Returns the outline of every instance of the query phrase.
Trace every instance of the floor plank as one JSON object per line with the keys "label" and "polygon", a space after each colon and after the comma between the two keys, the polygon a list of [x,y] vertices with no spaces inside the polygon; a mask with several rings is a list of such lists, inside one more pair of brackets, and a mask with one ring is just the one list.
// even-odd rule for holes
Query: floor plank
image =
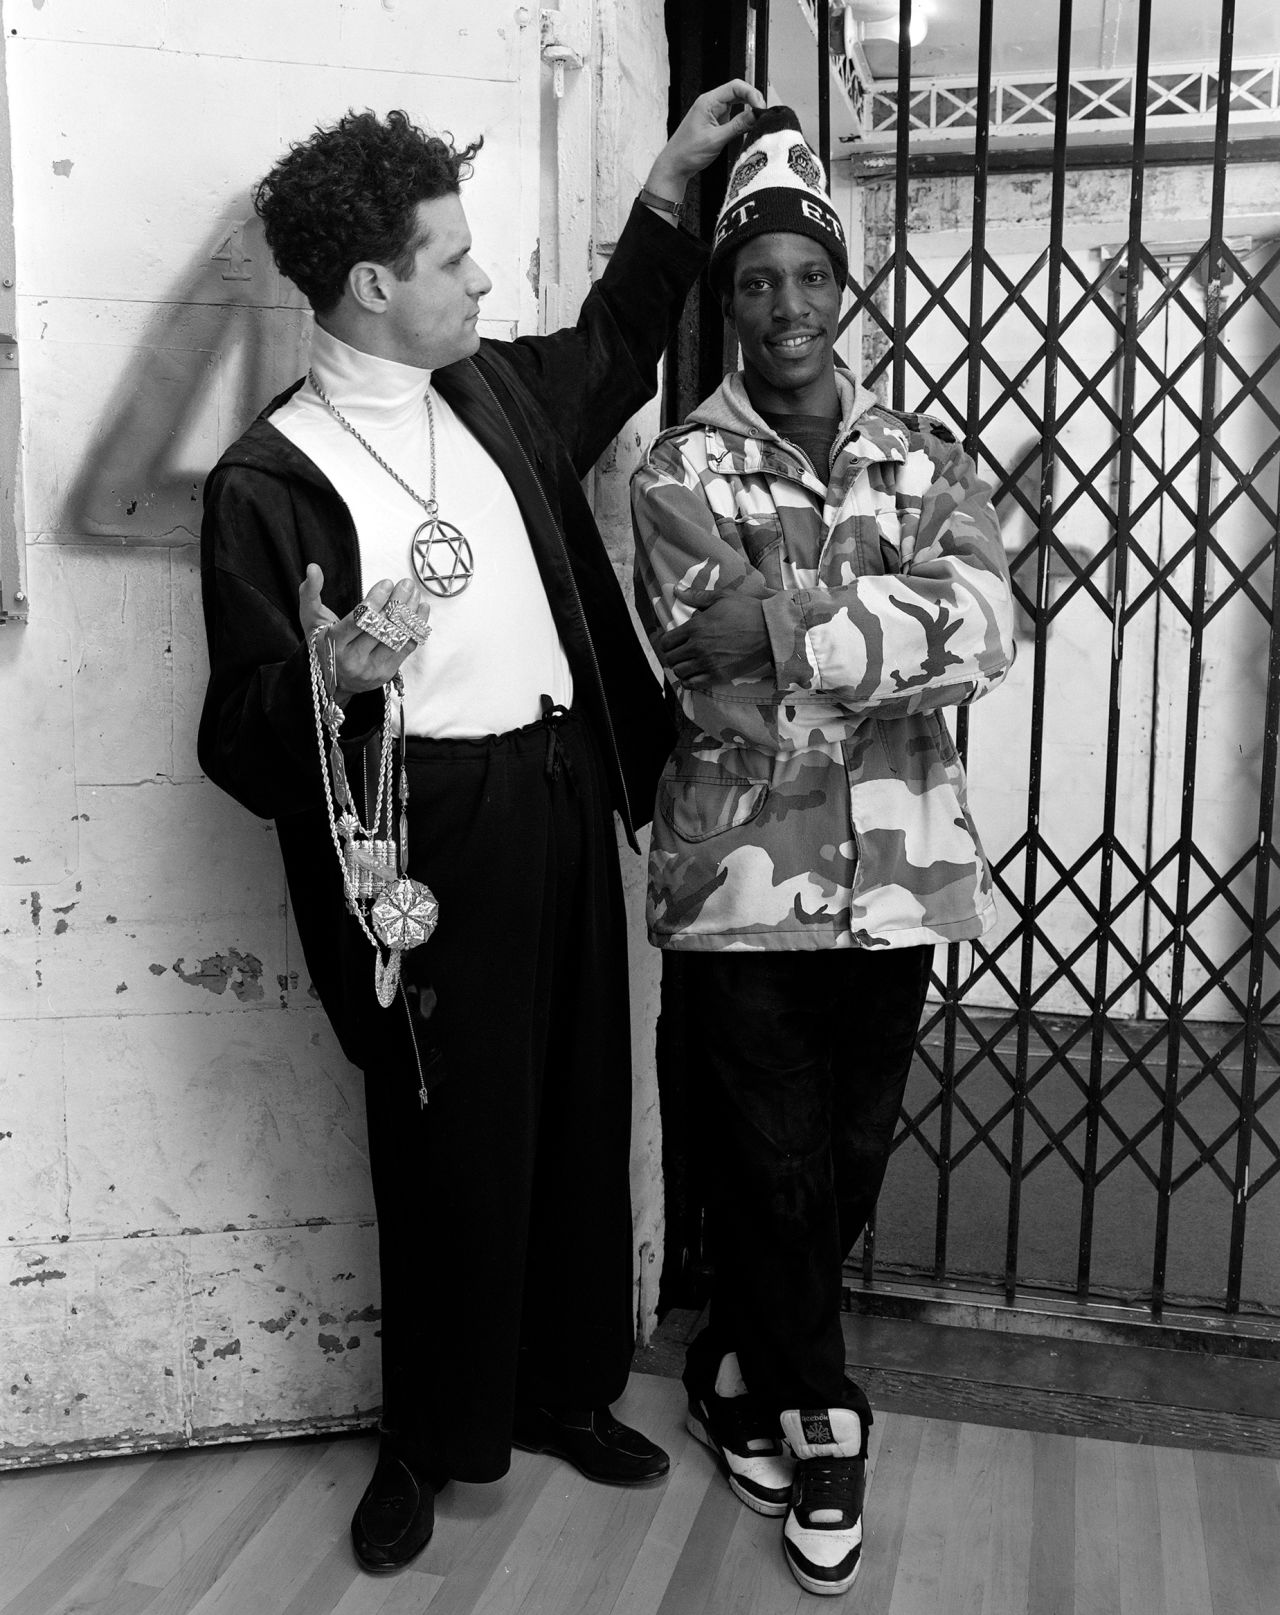
{"label": "floor plank", "polygon": [[476,1601],[475,1608],[498,1615],[514,1615],[523,1610],[532,1615],[549,1595],[554,1600],[564,1574],[574,1565],[599,1535],[602,1510],[598,1489],[565,1464],[557,1464]]}
{"label": "floor plank", "polygon": [[706,1615],[796,1615],[801,1606],[811,1604],[813,1600],[800,1589],[787,1567],[781,1545],[782,1522],[739,1506],[730,1536],[705,1601]]}
{"label": "floor plank", "polygon": [[891,1599],[899,1563],[908,1503],[924,1433],[925,1421],[909,1415],[881,1415],[875,1421],[881,1428],[874,1469],[868,1486],[864,1512],[864,1543],[863,1562],[853,1588],[842,1599],[830,1599],[831,1607],[845,1606],[856,1615],[881,1615]]}
{"label": "floor plank", "polygon": [[985,1426],[961,1425],[944,1556],[946,1591],[935,1606],[939,1615],[981,1615],[985,1572],[991,1549],[993,1483],[998,1443],[997,1431]]}
{"label": "floor plank", "polygon": [[127,1490],[155,1460],[145,1456],[52,1466],[46,1469],[14,1471],[0,1477],[0,1597],[9,1602],[38,1576],[47,1570],[91,1524]]}
{"label": "floor plank", "polygon": [[1277,1534],[1280,1530],[1280,1501],[1274,1476],[1274,1466],[1269,1461],[1197,1452],[1194,1462],[1200,1511],[1203,1523],[1213,1615],[1274,1615],[1280,1596],[1280,1562],[1277,1558]]}
{"label": "floor plank", "polygon": [[208,1532],[197,1530],[192,1536],[193,1549],[162,1586],[147,1615],[188,1615],[217,1584],[242,1551],[260,1532],[267,1531],[269,1541],[279,1544],[278,1530],[273,1518],[295,1484],[321,1458],[325,1444],[292,1443],[282,1446],[263,1444],[254,1452],[258,1462],[248,1472],[254,1483],[248,1489],[220,1500],[233,1506],[214,1509],[215,1526]]}
{"label": "floor plank", "polygon": [[256,1493],[255,1505],[260,1512],[273,1505],[316,1461],[319,1450],[313,1443],[292,1442],[285,1446],[264,1443],[226,1446],[209,1450],[209,1461],[194,1472],[181,1453],[169,1453],[159,1460],[169,1484],[163,1502],[143,1528],[117,1556],[120,1572],[128,1579],[161,1590],[177,1577],[251,1493]]}
{"label": "floor plank", "polygon": [[1034,1460],[1034,1436],[1022,1430],[1001,1429],[998,1434],[993,1462],[991,1527],[983,1586],[982,1615],[1011,1615],[1032,1610],[1030,1595],[1033,1538],[1035,1525]]}
{"label": "floor plank", "polygon": [[1170,1612],[1171,1604],[1165,1573],[1161,1515],[1156,1472],[1156,1452],[1148,1447],[1128,1444],[1117,1446],[1115,1453],[1117,1492],[1116,1534],[1119,1545],[1117,1615],[1147,1615],[1154,1610]]}
{"label": "floor plank", "polygon": [[[1075,1492],[1075,1615],[1116,1615],[1119,1572],[1118,1566],[1116,1443],[1091,1439],[1075,1442],[1076,1481]],[[1071,1604],[1065,1603],[1063,1615],[1070,1615]]]}
{"label": "floor plank", "polygon": [[619,1589],[614,1607],[619,1615],[628,1615],[631,1610],[658,1610],[708,1490],[723,1485],[714,1456],[683,1428],[684,1398],[677,1382],[650,1377],[656,1385],[671,1387],[669,1417],[665,1424],[655,1420],[652,1429],[663,1433],[673,1466],[649,1529]]}
{"label": "floor plank", "polygon": [[[377,1578],[361,1574],[352,1563],[354,1579],[345,1593],[332,1610],[331,1615],[418,1615],[427,1609],[444,1582],[443,1578],[411,1567],[391,1577]],[[326,1605],[315,1605],[312,1615],[330,1615]]]}
{"label": "floor plank", "polygon": [[1075,1607],[1074,1590],[1077,1577],[1077,1442],[1053,1433],[1036,1432],[1032,1436],[1032,1525],[1029,1574],[1029,1606],[1045,1615],[1072,1615]]}
{"label": "floor plank", "polygon": [[915,1611],[948,1607],[950,1589],[944,1587],[948,1526],[955,1507],[955,1474],[958,1461],[961,1426],[944,1421],[926,1420],[909,1497],[888,1615],[914,1615]]}
{"label": "floor plank", "polygon": [[[360,1478],[352,1474],[351,1455],[344,1442],[335,1441],[319,1447],[316,1461],[298,1474],[289,1492],[272,1512],[270,1531],[259,1530],[245,1541],[215,1582],[189,1610],[187,1615],[241,1615],[253,1608],[274,1612],[290,1602],[310,1573],[315,1561],[347,1533],[351,1513],[362,1489]],[[304,1552],[281,1553],[279,1543],[296,1542],[307,1545]]]}
{"label": "floor plank", "polygon": [[[704,1611],[711,1615],[709,1600],[743,1506],[726,1485],[710,1479],[658,1606],[656,1615],[689,1615],[693,1611]],[[706,1452],[706,1463],[714,1470],[714,1460]]]}
{"label": "floor plank", "polygon": [[[84,1583],[102,1579],[101,1566],[114,1560],[144,1530],[156,1511],[163,1508],[173,1488],[166,1463],[159,1459],[141,1461],[115,1499],[78,1533],[68,1535],[67,1543],[24,1587],[0,1606],[5,1615],[51,1615]],[[198,1487],[199,1477],[188,1470],[191,1482]]]}
{"label": "floor plank", "polygon": [[544,1510],[575,1493],[580,1478],[558,1460],[515,1452],[509,1474],[496,1487],[451,1483],[436,1500],[436,1534],[422,1560],[422,1568],[441,1576],[444,1584],[433,1597],[433,1615],[472,1615],[481,1608],[480,1595],[503,1566],[519,1567],[512,1555],[514,1542],[544,1492],[550,1493]]}
{"label": "floor plank", "polygon": [[712,1455],[684,1430],[684,1394],[675,1380],[639,1375],[618,1411],[669,1449],[673,1467],[664,1484],[634,1489],[593,1486],[553,1457],[515,1454],[509,1476],[493,1486],[448,1486],[438,1499],[436,1535],[414,1567],[392,1578],[365,1576],[350,1556],[349,1517],[369,1477],[376,1449],[373,1437],[287,1441],[83,1464],[0,1476],[0,1615],[821,1615],[1274,1615],[1280,1601],[1280,1467],[1270,1458],[1129,1444],[891,1413],[878,1414],[870,1441],[865,1566],[850,1593],[818,1602],[797,1587],[781,1553],[781,1522],[747,1511],[730,1492]]}
{"label": "floor plank", "polygon": [[1155,1448],[1153,1454],[1167,1615],[1203,1615],[1212,1608],[1205,1540],[1192,1453],[1181,1449]]}

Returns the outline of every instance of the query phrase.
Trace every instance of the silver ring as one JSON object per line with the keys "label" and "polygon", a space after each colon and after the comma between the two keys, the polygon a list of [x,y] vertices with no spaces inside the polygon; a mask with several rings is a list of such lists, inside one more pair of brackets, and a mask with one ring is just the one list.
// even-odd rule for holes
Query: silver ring
{"label": "silver ring", "polygon": [[420,644],[424,642],[431,632],[427,619],[401,602],[392,600],[385,609],[386,616],[394,623],[402,627],[413,640]]}
{"label": "silver ring", "polygon": [[358,630],[367,634],[388,648],[397,651],[402,650],[410,637],[407,629],[393,621],[389,617],[363,600],[355,609],[352,620]]}

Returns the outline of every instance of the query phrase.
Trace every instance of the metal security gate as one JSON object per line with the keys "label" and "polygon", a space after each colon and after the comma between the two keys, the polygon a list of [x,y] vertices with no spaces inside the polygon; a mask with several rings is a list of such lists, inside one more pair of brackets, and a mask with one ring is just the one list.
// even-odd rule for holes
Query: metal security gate
{"label": "metal security gate", "polygon": [[[1225,1336],[1267,1341],[1280,1308],[1280,960],[1276,945],[1276,776],[1280,699],[1275,552],[1280,520],[1280,59],[1239,58],[1233,0],[1215,20],[1216,62],[1169,65],[1171,14],[1153,52],[1153,0],[1120,6],[1116,33],[1133,48],[1105,70],[1072,62],[1072,3],[1059,6],[1056,53],[1044,72],[994,70],[1001,19],[992,0],[969,7],[967,71],[924,83],[911,78],[911,0],[894,7],[896,78],[871,74],[874,1],[760,0],[739,9],[746,70],[800,110],[852,225],[848,360],[890,405],[933,413],[961,437],[995,490],[1015,582],[1020,658],[1006,685],[955,722],[978,824],[995,867],[1002,924],[979,945],[942,949],[889,1183],[850,1278],[852,1304],[868,1307],[957,1293],[1072,1315],[1174,1321],[1226,1319]],[[796,13],[811,41],[807,103],[794,87]]]}

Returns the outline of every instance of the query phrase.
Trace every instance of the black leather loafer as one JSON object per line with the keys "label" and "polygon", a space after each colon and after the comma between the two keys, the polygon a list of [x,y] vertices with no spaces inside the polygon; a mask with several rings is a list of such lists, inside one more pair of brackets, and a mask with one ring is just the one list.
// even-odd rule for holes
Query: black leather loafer
{"label": "black leather loafer", "polygon": [[639,1432],[620,1423],[607,1407],[593,1410],[549,1409],[545,1407],[519,1407],[516,1411],[512,1444],[525,1451],[553,1454],[563,1458],[590,1479],[614,1485],[635,1485],[658,1480],[669,1472],[669,1456]]}
{"label": "black leather loafer", "polygon": [[401,1570],[427,1546],[434,1528],[434,1496],[447,1477],[430,1478],[421,1465],[383,1442],[372,1478],[352,1518],[351,1531],[354,1554],[362,1569],[375,1575]]}

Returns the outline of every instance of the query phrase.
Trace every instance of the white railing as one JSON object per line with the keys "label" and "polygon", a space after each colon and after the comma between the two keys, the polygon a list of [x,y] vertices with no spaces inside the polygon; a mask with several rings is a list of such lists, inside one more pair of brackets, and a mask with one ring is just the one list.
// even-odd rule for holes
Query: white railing
{"label": "white railing", "polygon": [[[1215,62],[1152,69],[1147,80],[1147,131],[1166,136],[1179,129],[1212,126],[1218,113],[1218,68]],[[1072,74],[1067,84],[1070,98],[1069,131],[1097,134],[1133,128],[1137,83],[1134,71],[1116,70]],[[1058,88],[1054,74],[994,75],[991,85],[990,135],[1053,134]],[[913,82],[909,104],[911,129],[939,139],[970,139],[978,120],[978,84],[974,75]],[[1230,112],[1232,125],[1280,119],[1280,57],[1233,63]],[[869,93],[864,115],[866,134],[862,145],[883,144],[897,131],[898,101],[896,84],[878,80]]]}
{"label": "white railing", "polygon": [[[839,55],[832,55],[829,59],[831,69],[844,88],[856,124],[865,128],[867,117],[867,89],[853,59]],[[818,37],[817,6],[816,0],[798,0],[811,27],[815,44],[815,56]]]}

